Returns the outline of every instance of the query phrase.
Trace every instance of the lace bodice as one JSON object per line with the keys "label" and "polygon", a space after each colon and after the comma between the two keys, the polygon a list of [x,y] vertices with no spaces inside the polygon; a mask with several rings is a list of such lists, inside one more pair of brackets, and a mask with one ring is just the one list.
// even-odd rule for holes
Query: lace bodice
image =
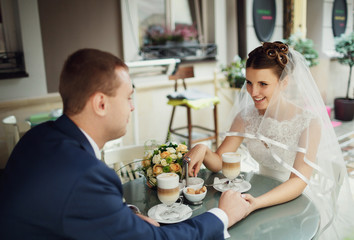
{"label": "lace bodice", "polygon": [[[289,146],[298,146],[299,139],[304,129],[308,127],[313,116],[308,112],[304,111],[300,114],[295,115],[292,119],[286,120],[280,122],[269,117],[265,118],[261,115],[259,115],[257,110],[254,109],[246,114],[241,114],[244,124],[246,133],[254,135],[258,133],[266,137]],[[245,143],[250,154],[259,164],[261,174],[264,169],[267,175],[273,175],[282,180],[286,180],[291,173],[287,170],[276,161],[271,154],[270,150],[277,154],[281,159],[291,166],[293,165],[296,156],[296,152],[283,149],[277,146],[271,145],[267,148],[264,142],[258,139],[251,139],[245,138]],[[272,174],[268,172],[274,170],[278,172],[277,174]],[[259,128],[260,124],[262,124],[261,130]],[[279,170],[281,172],[279,177]]]}

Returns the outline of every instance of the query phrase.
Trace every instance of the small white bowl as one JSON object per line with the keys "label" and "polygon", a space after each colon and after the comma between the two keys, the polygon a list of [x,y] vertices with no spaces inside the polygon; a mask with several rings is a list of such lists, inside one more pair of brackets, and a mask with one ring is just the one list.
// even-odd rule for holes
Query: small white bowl
{"label": "small white bowl", "polygon": [[183,191],[183,190],[185,187],[185,186],[184,182],[180,182],[179,184],[180,192],[179,191],[180,195],[181,195]]}
{"label": "small white bowl", "polygon": [[186,187],[192,187],[197,190],[198,189],[202,188],[204,184],[204,180],[202,178],[196,177],[189,177],[188,182],[188,186]]}
{"label": "small white bowl", "polygon": [[197,190],[201,188],[190,187],[186,187],[183,189],[183,193],[186,198],[189,202],[197,204],[201,204],[203,202],[201,202],[205,197],[207,193],[207,188],[206,191],[204,193],[196,194],[191,194],[187,193],[187,189],[190,188],[194,188],[192,189]]}

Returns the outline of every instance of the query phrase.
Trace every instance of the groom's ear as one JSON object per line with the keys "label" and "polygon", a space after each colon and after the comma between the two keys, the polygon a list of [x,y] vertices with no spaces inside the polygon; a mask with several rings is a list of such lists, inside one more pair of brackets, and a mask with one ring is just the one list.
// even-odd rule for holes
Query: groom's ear
{"label": "groom's ear", "polygon": [[100,92],[95,92],[90,98],[90,100],[93,112],[100,116],[104,116],[106,114],[107,104],[107,96],[104,94]]}

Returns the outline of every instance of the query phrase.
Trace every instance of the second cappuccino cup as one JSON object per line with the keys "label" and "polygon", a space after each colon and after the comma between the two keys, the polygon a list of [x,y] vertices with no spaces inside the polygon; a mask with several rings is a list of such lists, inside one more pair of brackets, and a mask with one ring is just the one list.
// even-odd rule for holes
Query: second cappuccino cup
{"label": "second cappuccino cup", "polygon": [[231,180],[232,180],[238,177],[240,173],[241,164],[242,156],[241,154],[234,152],[227,152],[222,154],[222,172],[225,177]]}

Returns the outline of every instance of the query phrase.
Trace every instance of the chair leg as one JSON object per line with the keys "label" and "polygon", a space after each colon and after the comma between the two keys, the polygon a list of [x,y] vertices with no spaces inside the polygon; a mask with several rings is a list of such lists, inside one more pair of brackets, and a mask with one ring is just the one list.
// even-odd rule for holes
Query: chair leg
{"label": "chair leg", "polygon": [[176,107],[174,105],[172,111],[172,112],[169,125],[168,132],[166,137],[166,141],[167,143],[170,139],[171,134],[172,130],[172,125],[174,117]]}
{"label": "chair leg", "polygon": [[188,126],[187,124],[188,128],[188,149],[191,149],[192,141],[192,130],[191,115],[191,108],[187,107],[186,106],[187,110],[187,122]]}
{"label": "chair leg", "polygon": [[218,123],[217,118],[218,120],[217,113],[217,105],[214,105],[214,110],[213,108],[214,114],[214,128],[215,138],[216,150],[218,147]]}

